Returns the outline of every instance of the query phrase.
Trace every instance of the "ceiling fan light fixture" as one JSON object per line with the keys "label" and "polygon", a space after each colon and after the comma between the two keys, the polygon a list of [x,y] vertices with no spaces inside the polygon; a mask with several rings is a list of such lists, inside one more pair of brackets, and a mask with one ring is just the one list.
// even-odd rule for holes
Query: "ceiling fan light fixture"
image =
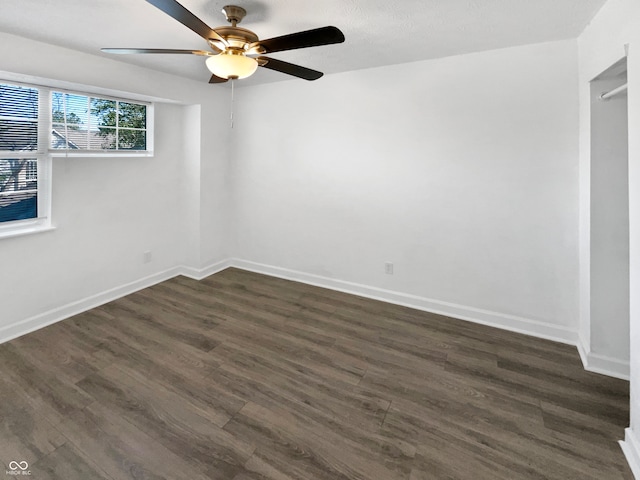
{"label": "ceiling fan light fixture", "polygon": [[318,71],[261,55],[290,50],[341,43],[345,41],[344,34],[334,26],[321,27],[262,40],[250,30],[237,26],[247,14],[245,9],[236,5],[225,5],[222,10],[231,25],[218,27],[214,30],[176,0],[145,0],[203,38],[210,45],[210,50],[164,49],[158,48],[114,48],[102,49],[103,52],[117,54],[188,54],[208,57],[206,61],[207,68],[213,73],[209,80],[209,84],[222,84],[231,79],[240,79],[249,77],[256,71],[258,66],[310,81],[319,79],[324,74]]}
{"label": "ceiling fan light fixture", "polygon": [[208,57],[206,61],[207,68],[215,75],[221,78],[228,79],[240,79],[248,77],[255,73],[259,63],[253,58],[247,57],[241,53],[236,53],[224,52],[223,54]]}

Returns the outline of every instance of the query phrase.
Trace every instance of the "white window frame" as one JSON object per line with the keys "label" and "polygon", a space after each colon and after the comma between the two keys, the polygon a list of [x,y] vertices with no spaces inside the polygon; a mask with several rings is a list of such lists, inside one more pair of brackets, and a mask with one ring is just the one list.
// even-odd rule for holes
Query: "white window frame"
{"label": "white window frame", "polygon": [[[42,78],[28,77],[7,72],[0,72],[0,83],[21,86],[38,89],[39,93],[38,118],[38,151],[24,152],[0,152],[0,158],[20,158],[35,159],[38,164],[38,218],[5,222],[0,222],[0,239],[43,232],[55,229],[51,219],[52,166],[53,158],[58,157],[81,157],[86,158],[103,157],[154,157],[154,99],[148,100],[140,100],[133,97],[128,99],[126,95],[113,96],[108,94],[92,92],[89,86],[86,91],[82,85],[82,90],[71,90],[64,88],[60,88],[58,82]],[[143,151],[135,150],[73,150],[51,149],[52,125],[52,91],[146,105],[147,109],[146,116],[147,150]]]}
{"label": "white window frame", "polygon": [[[150,102],[89,92],[47,87],[49,91],[49,110],[48,115],[50,119],[49,124],[49,139],[47,145],[49,155],[54,158],[59,157],[126,157],[153,157],[154,141],[154,103]],[[51,132],[53,128],[53,122],[51,116],[51,96],[53,92],[68,94],[115,101],[125,103],[132,103],[146,106],[146,150],[128,150],[106,149],[93,150],[85,149],[56,149],[50,148],[51,144]],[[116,114],[116,123],[120,117]]]}
{"label": "white window frame", "polygon": [[36,159],[38,168],[37,179],[38,218],[19,220],[0,223],[0,238],[12,237],[52,230],[51,219],[51,158],[46,151],[50,135],[47,125],[49,125],[51,98],[48,89],[33,85],[7,80],[0,79],[0,83],[21,86],[38,90],[38,147],[36,151],[20,152],[0,152],[0,159]]}

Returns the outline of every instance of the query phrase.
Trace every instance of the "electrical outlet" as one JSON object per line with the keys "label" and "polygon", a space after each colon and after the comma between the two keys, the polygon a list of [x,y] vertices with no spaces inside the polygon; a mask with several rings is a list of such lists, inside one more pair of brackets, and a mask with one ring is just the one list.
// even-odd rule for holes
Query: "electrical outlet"
{"label": "electrical outlet", "polygon": [[391,275],[393,274],[393,267],[394,269],[393,263],[389,262],[386,262],[385,265],[385,273]]}
{"label": "electrical outlet", "polygon": [[152,255],[151,251],[146,251],[144,252],[143,253],[143,263],[150,263],[152,259]]}

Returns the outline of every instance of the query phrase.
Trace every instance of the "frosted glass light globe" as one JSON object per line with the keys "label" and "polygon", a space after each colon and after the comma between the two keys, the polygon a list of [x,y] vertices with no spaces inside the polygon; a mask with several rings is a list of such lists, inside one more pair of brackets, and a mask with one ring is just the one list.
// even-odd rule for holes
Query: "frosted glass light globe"
{"label": "frosted glass light globe", "polygon": [[242,54],[224,53],[213,56],[209,56],[206,61],[207,68],[215,75],[221,78],[228,79],[242,79],[250,76],[256,71],[258,64],[254,58],[247,57]]}

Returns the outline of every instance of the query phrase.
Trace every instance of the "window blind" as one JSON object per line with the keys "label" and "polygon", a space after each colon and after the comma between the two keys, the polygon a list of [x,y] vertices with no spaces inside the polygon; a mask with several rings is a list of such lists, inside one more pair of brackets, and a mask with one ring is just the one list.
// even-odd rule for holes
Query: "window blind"
{"label": "window blind", "polygon": [[38,218],[38,159],[35,155],[38,151],[39,91],[35,88],[0,83],[0,223],[19,220]]}

